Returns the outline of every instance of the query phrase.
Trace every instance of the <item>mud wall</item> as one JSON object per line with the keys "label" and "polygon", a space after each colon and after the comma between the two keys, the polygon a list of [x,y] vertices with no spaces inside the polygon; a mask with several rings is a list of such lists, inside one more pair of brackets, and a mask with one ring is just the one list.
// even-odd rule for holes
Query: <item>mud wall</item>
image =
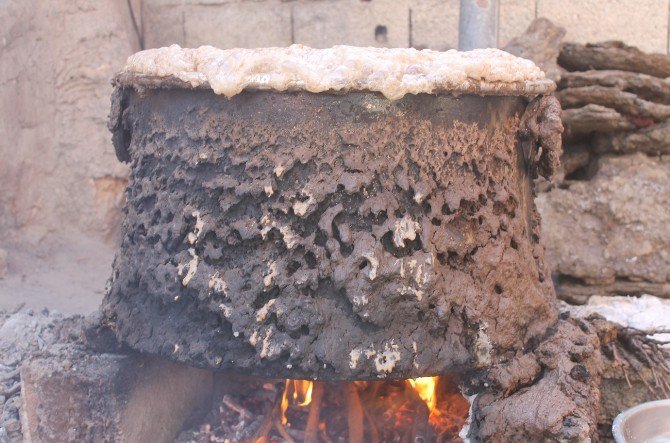
{"label": "mud wall", "polygon": [[102,236],[109,235],[117,223],[126,168],[114,158],[105,129],[111,90],[109,78],[130,53],[138,48],[138,39],[132,31],[126,3],[112,0],[50,1],[22,1],[0,2],[0,29],[2,34],[0,52],[0,236],[7,235],[10,228],[21,229],[29,239],[37,241],[48,236],[84,230]]}

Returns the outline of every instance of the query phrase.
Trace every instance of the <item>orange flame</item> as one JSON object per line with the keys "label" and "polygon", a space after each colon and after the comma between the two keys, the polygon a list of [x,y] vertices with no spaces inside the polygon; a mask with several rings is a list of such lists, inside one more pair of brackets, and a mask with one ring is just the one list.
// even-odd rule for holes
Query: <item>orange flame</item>
{"label": "orange flame", "polygon": [[410,384],[417,392],[419,396],[427,405],[431,414],[434,412],[437,404],[437,397],[436,392],[438,377],[421,377],[408,380]]}
{"label": "orange flame", "polygon": [[368,382],[366,381],[354,381],[355,386],[360,390],[363,390],[367,388],[368,384]]}
{"label": "orange flame", "polygon": [[293,399],[296,404],[301,407],[308,406],[311,402],[313,386],[313,382],[305,380],[293,380],[294,388],[293,395]]}
{"label": "orange flame", "polygon": [[[417,413],[417,402],[424,402],[429,412],[428,421],[432,428],[441,433],[451,432],[460,428],[467,417],[469,403],[457,390],[453,391],[449,380],[438,377],[422,377],[406,380],[405,384],[392,383],[384,385],[391,388],[388,392],[377,394],[376,390],[371,390],[378,400],[385,402],[388,395],[389,406],[394,411],[393,415],[396,419],[394,426],[405,428],[409,418],[409,424],[413,422],[412,414]],[[304,408],[311,405],[314,386],[314,382],[307,380],[300,380],[286,379],[280,403],[280,417],[281,423],[288,427],[292,426],[286,415],[291,407],[290,418],[299,412],[294,408]],[[365,381],[353,381],[356,391],[365,391],[369,386],[376,387]],[[368,399],[363,402],[362,407],[371,406],[373,411],[384,404]],[[325,422],[319,422],[319,429],[325,429]],[[416,394],[407,395],[409,389],[415,390]],[[425,411],[421,406],[421,413],[425,415]],[[363,395],[362,400],[369,396]]]}
{"label": "orange flame", "polygon": [[438,399],[438,385],[439,377],[423,377],[407,381],[415,389],[419,396],[425,403],[429,410],[429,422],[433,427],[439,431],[445,431],[456,427],[460,428],[465,421],[469,408],[469,403],[463,396],[458,393],[447,393],[441,388]]}
{"label": "orange flame", "polygon": [[291,398],[294,405],[301,407],[305,407],[309,405],[312,399],[313,383],[312,381],[304,380],[294,380],[286,379],[285,386],[281,402],[281,423],[285,425],[287,424],[286,412],[289,405],[289,397]]}

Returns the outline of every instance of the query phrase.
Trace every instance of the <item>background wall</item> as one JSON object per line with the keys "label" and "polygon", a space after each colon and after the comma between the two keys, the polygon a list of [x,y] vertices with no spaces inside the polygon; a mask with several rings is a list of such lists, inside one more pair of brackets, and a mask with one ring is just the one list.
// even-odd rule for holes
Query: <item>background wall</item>
{"label": "background wall", "polygon": [[110,78],[129,54],[140,47],[133,30],[126,1],[102,0],[58,0],[50,1],[28,0],[1,0],[0,7],[0,236],[8,236],[12,228],[18,229],[29,239],[36,242],[69,231],[84,231],[104,236],[109,234],[112,224],[118,222],[118,211],[126,168],[115,160],[106,123],[111,89]]}
{"label": "background wall", "polygon": [[[249,47],[301,43],[317,47],[326,47],[336,44],[430,48],[441,50],[456,48],[458,44],[459,0],[250,0],[244,1],[222,0],[145,0],[139,5],[140,25],[146,47],[162,46],[172,42],[187,46],[207,44],[223,47]],[[646,51],[667,53],[668,47],[668,0],[500,0],[500,46],[523,31],[533,19],[543,16],[566,28],[568,41],[591,42],[609,39],[621,39]]]}
{"label": "background wall", "polygon": [[[176,43],[185,46],[211,45],[225,47],[285,46],[295,42],[322,48],[336,44],[429,48],[443,50],[457,47],[459,0],[12,0],[0,0],[0,238],[18,232],[34,243],[69,231],[112,239],[118,222],[126,168],[115,161],[106,128],[111,77],[123,64],[126,57],[137,50]],[[546,16],[567,29],[567,39],[579,42],[622,39],[647,51],[668,52],[668,0],[500,0],[500,47],[527,27],[535,17]]]}

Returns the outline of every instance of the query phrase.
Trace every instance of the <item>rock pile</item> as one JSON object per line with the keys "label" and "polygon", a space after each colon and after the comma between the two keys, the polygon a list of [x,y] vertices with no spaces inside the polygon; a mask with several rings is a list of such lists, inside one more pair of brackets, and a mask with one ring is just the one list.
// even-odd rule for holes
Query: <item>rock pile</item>
{"label": "rock pile", "polygon": [[537,19],[526,33],[511,42],[506,50],[535,60],[557,83],[557,96],[563,108],[563,173],[538,196],[537,203],[541,214],[548,261],[551,267],[559,297],[572,303],[585,303],[591,295],[623,294],[628,295],[649,294],[670,298],[670,208],[667,204],[670,195],[670,110],[670,55],[648,54],[619,42],[608,42],[585,45],[561,42],[564,31],[545,19]]}
{"label": "rock pile", "polygon": [[[670,153],[670,83],[666,79],[670,74],[670,55],[646,54],[633,47],[626,46],[619,41],[590,45],[564,44],[558,59],[560,66],[569,70],[561,74],[557,95],[564,109],[565,140],[566,148],[571,148],[585,144],[589,145],[594,156],[613,153],[626,154],[641,152],[656,156]],[[583,166],[590,156],[579,155],[584,161],[572,162],[567,174]],[[574,149],[566,149],[566,156],[571,157]]]}
{"label": "rock pile", "polygon": [[594,164],[595,174],[588,180],[568,180],[538,198],[538,207],[543,215],[543,231],[553,269],[558,295],[571,303],[581,304],[594,294],[606,295],[619,294],[651,294],[668,298],[670,294],[670,255],[668,247],[670,243],[670,209],[667,205],[670,194],[670,163],[667,159],[647,157],[643,152],[619,156],[610,154],[595,157]]}
{"label": "rock pile", "polygon": [[559,295],[573,302],[582,302],[592,294],[636,294],[647,293],[663,297],[670,297],[670,209],[666,203],[670,197],[670,164],[666,156],[670,151],[670,83],[666,79],[670,74],[670,56],[644,53],[620,42],[607,42],[593,45],[564,44],[558,58],[559,66],[567,70],[561,74],[556,95],[563,106],[565,182],[540,198],[550,259],[553,265]]}

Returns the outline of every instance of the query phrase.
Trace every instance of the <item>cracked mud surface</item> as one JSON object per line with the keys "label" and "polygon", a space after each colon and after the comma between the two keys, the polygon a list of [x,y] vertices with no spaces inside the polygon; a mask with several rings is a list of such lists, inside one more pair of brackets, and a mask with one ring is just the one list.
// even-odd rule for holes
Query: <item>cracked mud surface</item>
{"label": "cracked mud surface", "polygon": [[409,96],[392,103],[373,93],[330,94],[245,92],[229,100],[206,90],[118,88],[113,101],[111,124],[118,158],[132,163],[122,241],[116,258],[110,290],[104,303],[105,316],[122,341],[137,349],[201,367],[236,370],[259,376],[338,379],[403,378],[483,368],[522,347],[556,321],[555,298],[539,241],[539,220],[532,201],[527,172],[551,173],[555,156],[551,146],[544,148],[537,171],[525,161],[535,142],[531,134],[523,144],[516,141],[527,100],[513,97],[443,96]]}
{"label": "cracked mud surface", "polygon": [[608,340],[600,334],[617,335],[612,330],[612,324],[598,318],[586,320],[563,317],[550,328],[541,342],[535,346],[533,351],[497,365],[488,374],[489,389],[476,397],[471,430],[477,441],[496,442],[521,441],[589,441],[594,436],[600,407],[600,385],[603,366],[601,347]]}

